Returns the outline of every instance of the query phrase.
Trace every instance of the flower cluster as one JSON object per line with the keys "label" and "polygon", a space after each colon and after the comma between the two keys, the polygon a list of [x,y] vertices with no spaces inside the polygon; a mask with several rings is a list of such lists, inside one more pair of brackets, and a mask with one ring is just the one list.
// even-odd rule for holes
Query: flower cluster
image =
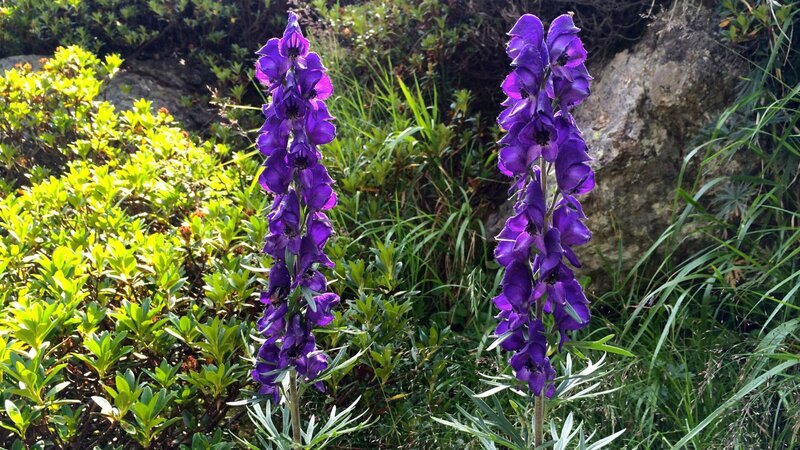
{"label": "flower cluster", "polygon": [[[589,95],[590,76],[584,64],[587,55],[570,15],[561,15],[553,21],[545,37],[542,21],[528,13],[519,19],[510,32],[507,53],[512,60],[513,70],[502,83],[502,89],[507,96],[497,122],[507,133],[501,138],[498,167],[502,173],[514,179],[512,190],[517,200],[514,212],[497,238],[496,260],[505,267],[501,294],[493,300],[500,311],[496,333],[503,349],[513,353],[509,361],[518,379],[526,383],[535,395],[553,396],[555,371],[549,361],[544,312],[552,316],[552,329],[560,334],[559,350],[567,338],[567,332],[585,327],[590,318],[588,302],[570,267],[581,267],[572,247],[588,243],[592,235],[583,222],[584,214],[576,195],[585,194],[594,187],[594,178],[586,145],[569,111]],[[556,185],[550,187],[547,180],[554,172]]]}
{"label": "flower cluster", "polygon": [[[309,50],[309,42],[302,34],[295,14],[291,13],[283,37],[270,39],[257,53],[256,77],[266,88],[272,101],[262,107],[266,121],[259,131],[257,147],[267,158],[259,178],[262,187],[275,197],[268,216],[269,228],[263,251],[271,256],[274,263],[270,270],[268,289],[261,294],[261,302],[266,305],[264,315],[258,322],[258,330],[266,339],[259,351],[253,376],[262,385],[259,393],[272,395],[275,401],[279,399],[278,380],[287,368],[294,368],[305,380],[314,380],[328,365],[328,356],[317,349],[312,327],[328,325],[334,319],[331,310],[340,300],[336,294],[326,292],[327,281],[320,269],[334,265],[324,252],[324,247],[332,232],[330,221],[324,212],[335,205],[337,199],[332,187],[333,182],[322,162],[318,146],[331,142],[335,137],[335,127],[324,100],[332,94],[332,85],[319,56]],[[321,390],[322,383],[315,384]]]}

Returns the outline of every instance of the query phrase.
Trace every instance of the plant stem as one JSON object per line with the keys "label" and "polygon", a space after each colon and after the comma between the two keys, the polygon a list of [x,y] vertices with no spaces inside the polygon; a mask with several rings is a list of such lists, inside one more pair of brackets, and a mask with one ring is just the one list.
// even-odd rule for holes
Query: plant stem
{"label": "plant stem", "polygon": [[[544,413],[545,393],[543,389],[539,396],[535,396],[534,403],[534,448],[542,445],[543,441]],[[536,309],[536,319],[541,321],[543,313],[543,302],[537,302]]]}
{"label": "plant stem", "polygon": [[294,447],[298,449],[302,449],[301,434],[300,415],[299,398],[297,386],[296,370],[291,368],[289,376],[289,398],[293,437]]}
{"label": "plant stem", "polygon": [[[543,442],[544,412],[545,393],[544,390],[547,389],[543,386],[542,391],[534,400],[534,448],[539,447]],[[547,173],[549,168],[546,164],[543,155],[539,160],[541,188],[543,197],[547,195]],[[544,302],[542,297],[536,302],[536,320],[541,322],[543,315],[543,310]],[[543,226],[543,234],[546,233],[549,227],[551,208],[549,208],[546,215]],[[553,206],[555,203],[555,196],[553,200]]]}
{"label": "plant stem", "polygon": [[544,398],[543,393],[535,397],[534,414],[535,414],[534,427],[534,445],[537,449],[543,442],[544,411]]}

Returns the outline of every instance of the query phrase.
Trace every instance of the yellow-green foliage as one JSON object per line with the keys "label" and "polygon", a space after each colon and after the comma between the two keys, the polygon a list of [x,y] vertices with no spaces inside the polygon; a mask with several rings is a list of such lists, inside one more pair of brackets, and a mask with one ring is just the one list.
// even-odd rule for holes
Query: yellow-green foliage
{"label": "yellow-green foliage", "polygon": [[[248,365],[242,358],[250,323],[249,297],[256,289],[255,276],[241,264],[258,251],[249,245],[264,236],[266,220],[253,212],[263,210],[266,200],[251,180],[259,162],[217,143],[199,142],[174,124],[166,113],[153,114],[147,101],[139,100],[132,110],[119,113],[108,103],[95,101],[104,81],[120,64],[113,55],[103,61],[75,47],[59,50],[39,73],[23,67],[7,71],[0,81],[0,133],[8,178],[0,210],[0,424],[23,443],[40,441],[91,448],[91,442],[104,446],[113,439],[147,445],[174,439],[191,439],[194,433],[212,429],[226,417],[226,402],[236,397],[249,380]],[[41,154],[54,155],[66,164],[58,177],[38,172],[29,185],[13,187],[17,176],[27,177],[37,170],[21,161],[37,161]],[[189,421],[179,432],[167,432],[182,415]],[[7,432],[0,433],[0,448],[13,443]]]}
{"label": "yellow-green foliage", "polygon": [[41,71],[33,71],[28,63],[0,75],[0,173],[12,182],[26,173],[33,175],[36,181],[74,156],[104,160],[116,157],[116,153],[131,149],[118,144],[123,141],[118,118],[110,104],[96,101],[104,80],[114,75],[122,62],[117,55],[108,55],[103,61],[76,46],[57,51],[52,59],[45,60]]}

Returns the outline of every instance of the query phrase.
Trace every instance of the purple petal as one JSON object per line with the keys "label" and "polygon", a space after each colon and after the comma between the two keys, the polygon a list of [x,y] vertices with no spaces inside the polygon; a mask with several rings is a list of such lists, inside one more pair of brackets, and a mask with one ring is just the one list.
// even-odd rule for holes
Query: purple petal
{"label": "purple petal", "polygon": [[286,29],[285,29],[283,37],[279,40],[279,48],[281,56],[292,58],[304,57],[308,54],[309,46],[309,42],[303,35],[301,31],[295,14],[290,12]]}

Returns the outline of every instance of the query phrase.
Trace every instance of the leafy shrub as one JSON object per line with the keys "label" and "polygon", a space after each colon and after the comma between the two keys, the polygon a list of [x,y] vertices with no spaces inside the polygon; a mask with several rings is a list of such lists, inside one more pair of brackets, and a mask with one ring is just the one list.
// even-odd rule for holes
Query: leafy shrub
{"label": "leafy shrub", "polygon": [[3,56],[15,54],[48,52],[57,45],[77,44],[93,52],[122,51],[125,55],[134,52],[159,53],[165,54],[173,52],[187,53],[200,48],[218,50],[222,54],[230,50],[230,45],[250,42],[249,37],[279,26],[280,19],[273,23],[275,12],[285,10],[285,3],[280,1],[239,1],[183,0],[172,2],[105,0],[65,0],[61,1],[19,0],[0,7],[0,40],[6,44],[1,50]]}
{"label": "leafy shrub", "polygon": [[[134,110],[118,113],[107,103],[93,101],[104,76],[120,63],[112,57],[103,63],[89,53],[73,47],[59,50],[40,73],[24,68],[9,70],[0,82],[7,90],[0,113],[5,149],[23,157],[33,150],[67,164],[61,177],[33,176],[31,186],[7,193],[0,203],[0,264],[1,308],[0,400],[4,404],[0,422],[22,442],[58,446],[137,442],[140,446],[189,444],[194,435],[211,440],[217,425],[230,422],[228,401],[234,400],[249,379],[243,338],[251,327],[248,304],[256,279],[245,267],[245,244],[262,238],[265,221],[252,213],[265,207],[241,172],[256,170],[250,159],[219,144],[195,142],[164,113],[152,114],[147,101],[138,101]],[[15,163],[7,173],[27,177],[33,169]],[[15,438],[2,436],[0,442],[10,446]]]}
{"label": "leafy shrub", "polygon": [[53,58],[45,61],[41,71],[33,71],[29,64],[14,70],[7,71],[0,81],[0,150],[2,157],[0,175],[8,181],[18,185],[25,182],[24,173],[32,176],[34,182],[44,180],[52,171],[61,172],[66,161],[75,158],[89,158],[100,161],[115,157],[117,152],[126,151],[113,144],[120,140],[120,133],[117,128],[117,117],[108,103],[93,103],[100,91],[102,81],[115,73],[122,61],[115,55],[108,55],[103,62],[90,53],[76,47],[57,52]]}

